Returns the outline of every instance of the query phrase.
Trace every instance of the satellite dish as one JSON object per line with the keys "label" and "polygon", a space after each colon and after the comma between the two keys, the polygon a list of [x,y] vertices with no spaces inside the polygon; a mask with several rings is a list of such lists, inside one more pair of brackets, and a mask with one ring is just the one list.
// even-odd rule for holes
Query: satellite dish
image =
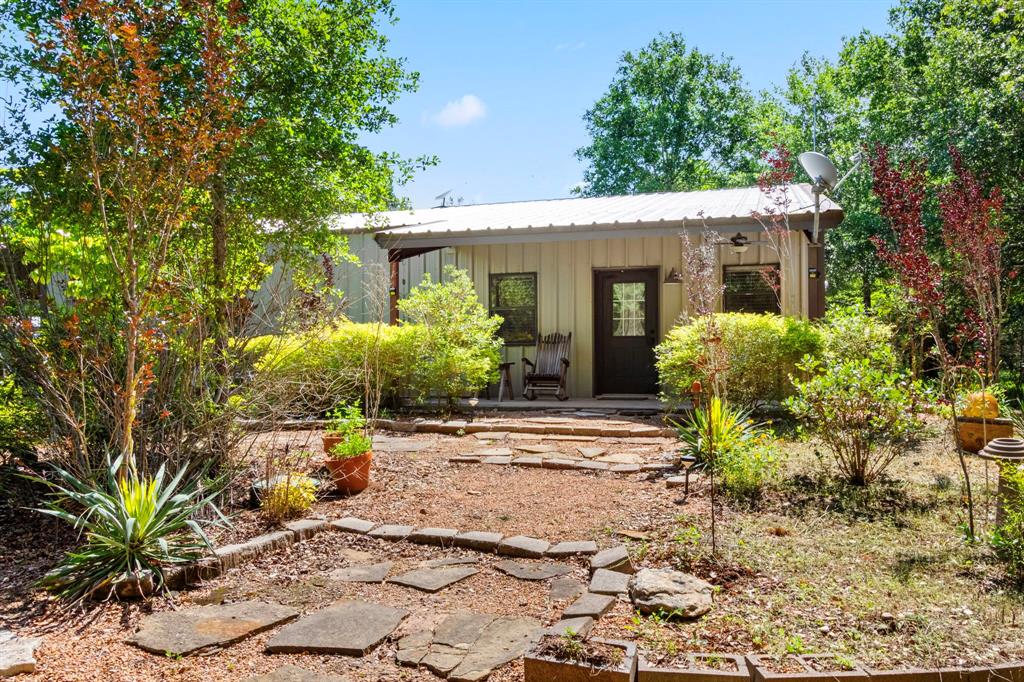
{"label": "satellite dish", "polygon": [[814,182],[819,191],[835,188],[839,180],[838,172],[834,164],[823,154],[811,151],[799,154],[798,161]]}

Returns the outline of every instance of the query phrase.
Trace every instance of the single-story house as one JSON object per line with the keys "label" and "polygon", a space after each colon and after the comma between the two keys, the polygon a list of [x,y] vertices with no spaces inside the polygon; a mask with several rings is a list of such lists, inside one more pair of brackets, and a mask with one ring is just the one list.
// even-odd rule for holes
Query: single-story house
{"label": "single-story house", "polygon": [[[757,187],[704,191],[514,202],[396,211],[374,216],[373,223],[382,226],[366,231],[366,215],[338,216],[338,227],[350,233],[351,248],[364,261],[390,264],[393,321],[397,320],[396,302],[429,271],[437,281],[449,263],[468,272],[484,305],[505,319],[500,332],[505,341],[505,360],[513,363],[513,385],[518,398],[522,386],[521,357],[533,358],[538,336],[555,332],[572,333],[568,386],[571,397],[654,394],[658,391],[653,349],[688,312],[680,238],[697,239],[711,231],[721,236],[717,248],[720,276],[725,289],[719,308],[728,311],[774,311],[810,319],[824,314],[824,233],[842,222],[842,209],[822,196],[820,210],[820,237],[812,243],[814,202],[810,184],[796,184],[789,187],[788,248],[773,249],[755,213],[764,211],[768,199]],[[352,317],[359,319],[359,268],[351,268],[339,284],[356,304]],[[778,293],[766,283],[764,268],[775,269],[782,284]]]}

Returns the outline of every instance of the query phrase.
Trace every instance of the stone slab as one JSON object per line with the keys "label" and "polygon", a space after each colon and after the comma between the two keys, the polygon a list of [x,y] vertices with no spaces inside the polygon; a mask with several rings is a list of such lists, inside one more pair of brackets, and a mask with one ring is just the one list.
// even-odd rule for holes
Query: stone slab
{"label": "stone slab", "polygon": [[560,601],[568,599],[574,599],[580,595],[585,591],[584,585],[579,581],[569,577],[558,577],[551,581],[549,597],[553,601]]}
{"label": "stone slab", "polygon": [[671,489],[686,486],[688,482],[688,478],[685,476],[672,476],[665,479],[666,486]]}
{"label": "stone slab", "polygon": [[600,456],[595,458],[595,461],[604,462],[611,464],[640,464],[644,461],[642,457],[633,453],[613,453]]}
{"label": "stone slab", "polygon": [[409,613],[404,609],[353,600],[339,602],[322,610],[312,613],[285,627],[268,642],[266,649],[268,653],[306,653],[363,656],[371,651],[392,633]]}
{"label": "stone slab", "polygon": [[478,463],[481,461],[481,457],[474,455],[457,455],[448,458],[448,462],[453,463]]}
{"label": "stone slab", "polygon": [[566,470],[575,468],[576,463],[574,460],[561,458],[545,458],[542,463],[543,468],[552,469],[559,469]]}
{"label": "stone slab", "polygon": [[540,457],[528,456],[518,457],[513,459],[511,463],[516,466],[538,468],[543,467],[544,459]]}
{"label": "stone slab", "polygon": [[25,673],[35,672],[36,664],[34,655],[35,651],[42,642],[41,638],[28,638],[15,636],[12,632],[5,630],[0,630],[0,678],[4,678]]}
{"label": "stone slab", "polygon": [[506,560],[496,563],[494,567],[498,570],[517,579],[535,581],[544,580],[568,574],[572,571],[572,567],[567,565],[553,562],[545,562],[529,563]]}
{"label": "stone slab", "polygon": [[326,575],[331,580],[342,582],[371,583],[380,583],[384,581],[392,568],[394,562],[387,561],[378,563],[348,566],[336,569]]}
{"label": "stone slab", "polygon": [[611,465],[605,462],[591,461],[586,460],[575,462],[574,469],[585,471],[608,471]]}
{"label": "stone slab", "polygon": [[592,446],[594,447],[578,447],[577,450],[582,457],[589,459],[601,456],[607,452],[607,448]]}
{"label": "stone slab", "polygon": [[419,631],[407,635],[399,639],[397,646],[396,660],[400,666],[418,666],[421,660],[427,655],[432,639],[433,633],[429,631]]}
{"label": "stone slab", "polygon": [[184,656],[224,647],[293,619],[298,615],[298,611],[290,607],[257,601],[247,601],[229,604],[204,606],[176,611],[157,612],[144,617],[139,630],[126,641],[147,651],[162,655]]}
{"label": "stone slab", "polygon": [[597,553],[598,549],[597,542],[590,540],[584,541],[570,541],[560,542],[551,547],[547,550],[546,555],[550,557],[565,557],[581,555],[592,555]]}
{"label": "stone slab", "polygon": [[293,665],[285,665],[269,673],[247,678],[247,682],[347,682],[346,678],[331,674],[310,671]]}
{"label": "stone slab", "polygon": [[522,657],[542,635],[543,629],[538,621],[531,618],[503,617],[496,619],[486,627],[472,646],[460,664],[450,672],[447,679],[453,682],[478,682],[487,678],[495,668]]}
{"label": "stone slab", "polygon": [[616,465],[610,465],[609,471],[613,473],[638,473],[640,470],[640,465],[636,464],[620,464]]}
{"label": "stone slab", "polygon": [[582,595],[565,609],[562,616],[564,618],[589,617],[597,619],[612,608],[616,600],[613,596],[597,594],[592,592],[588,592]]}
{"label": "stone slab", "polygon": [[392,578],[389,582],[431,593],[439,591],[453,584],[478,573],[479,569],[467,566],[457,566],[455,567],[433,568],[418,568]]}
{"label": "stone slab", "polygon": [[674,471],[678,468],[672,463],[656,462],[651,463],[646,463],[641,465],[641,470],[651,472],[655,471],[660,472]]}
{"label": "stone slab", "polygon": [[520,535],[506,538],[497,545],[497,552],[502,555],[525,558],[541,558],[550,547],[550,543],[540,539]]}
{"label": "stone slab", "polygon": [[496,448],[487,448],[473,453],[474,455],[483,456],[513,456],[513,449],[505,447],[498,447]]}
{"label": "stone slab", "polygon": [[285,524],[285,528],[295,534],[298,539],[303,540],[310,538],[327,527],[327,521],[320,519],[301,519]]}
{"label": "stone slab", "polygon": [[446,675],[460,664],[487,627],[493,623],[496,617],[490,614],[481,614],[465,611],[461,611],[449,615],[438,625],[433,634],[433,640],[426,655],[420,662],[421,665],[442,676]]}
{"label": "stone slab", "polygon": [[590,562],[590,567],[592,572],[602,569],[611,570],[631,574],[635,572],[631,562],[625,545],[618,545],[613,547],[603,550],[591,557]]}
{"label": "stone slab", "polygon": [[504,440],[508,434],[507,432],[487,431],[489,432],[479,432],[472,434],[476,439],[489,441],[494,440]]}
{"label": "stone slab", "polygon": [[592,617],[576,617],[572,618],[562,619],[547,629],[546,633],[556,636],[563,637],[568,636],[572,634],[579,637],[586,637],[593,628],[595,621]]}
{"label": "stone slab", "polygon": [[416,529],[412,526],[404,525],[387,524],[378,527],[366,534],[370,537],[395,542],[404,540]]}
{"label": "stone slab", "polygon": [[456,547],[466,548],[481,551],[493,551],[503,539],[503,535],[499,533],[483,531],[468,531],[456,535],[453,542]]}
{"label": "stone slab", "polygon": [[509,456],[489,456],[491,457],[486,457],[481,460],[482,464],[497,465],[507,465],[511,464],[512,458]]}
{"label": "stone slab", "polygon": [[591,579],[589,590],[593,593],[607,595],[618,595],[627,593],[630,574],[604,569],[598,569],[594,573]]}
{"label": "stone slab", "polygon": [[582,442],[594,442],[598,439],[596,435],[561,434],[560,434],[551,434],[545,436],[543,440],[546,441]]}
{"label": "stone slab", "polygon": [[373,448],[376,450],[395,453],[412,453],[421,451],[433,445],[430,440],[418,440],[410,438],[394,438],[374,437],[373,442]]}
{"label": "stone slab", "polygon": [[558,446],[542,444],[517,444],[515,447],[516,450],[532,454],[542,454],[555,452],[559,451],[557,447]]}
{"label": "stone slab", "polygon": [[424,561],[419,564],[420,567],[436,568],[465,565],[476,565],[479,561],[477,557],[467,556],[463,557],[449,557]]}
{"label": "stone slab", "polygon": [[440,546],[451,546],[454,538],[458,534],[458,530],[447,528],[426,527],[415,530],[408,535],[407,540],[413,543]]}
{"label": "stone slab", "polygon": [[378,525],[374,522],[354,517],[346,517],[344,518],[331,521],[329,525],[332,529],[344,532],[356,534],[366,534]]}

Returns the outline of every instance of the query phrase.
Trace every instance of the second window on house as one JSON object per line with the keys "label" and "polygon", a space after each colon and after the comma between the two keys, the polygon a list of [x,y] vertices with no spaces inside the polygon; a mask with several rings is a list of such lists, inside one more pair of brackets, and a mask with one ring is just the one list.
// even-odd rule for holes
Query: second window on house
{"label": "second window on house", "polygon": [[489,284],[489,306],[491,314],[501,316],[503,321],[498,333],[503,339],[506,345],[511,346],[534,345],[537,339],[537,276],[535,272],[528,273],[513,273],[491,274]]}
{"label": "second window on house", "polygon": [[723,308],[724,312],[781,313],[779,294],[780,286],[779,268],[775,263],[756,266],[725,266],[723,276],[724,291]]}

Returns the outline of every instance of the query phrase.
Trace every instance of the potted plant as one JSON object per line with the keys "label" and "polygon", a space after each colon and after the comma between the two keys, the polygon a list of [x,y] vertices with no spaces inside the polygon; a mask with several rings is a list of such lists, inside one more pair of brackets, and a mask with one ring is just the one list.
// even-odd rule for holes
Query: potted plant
{"label": "potted plant", "polygon": [[983,449],[989,442],[997,438],[1008,438],[1013,436],[1013,424],[1011,420],[1000,417],[1000,407],[997,399],[990,391],[977,391],[967,395],[962,399],[964,404],[963,409],[956,419],[960,446],[966,451],[976,453]]}
{"label": "potted plant", "polygon": [[323,442],[326,458],[325,464],[338,490],[349,494],[359,492],[365,489],[369,483],[372,458],[372,438],[367,432],[367,425],[358,403],[350,405],[341,405],[333,410]]}
{"label": "potted plant", "polygon": [[524,682],[633,682],[636,674],[636,646],[629,642],[596,638],[586,639],[570,630],[562,635],[545,635],[533,650],[524,657]]}

